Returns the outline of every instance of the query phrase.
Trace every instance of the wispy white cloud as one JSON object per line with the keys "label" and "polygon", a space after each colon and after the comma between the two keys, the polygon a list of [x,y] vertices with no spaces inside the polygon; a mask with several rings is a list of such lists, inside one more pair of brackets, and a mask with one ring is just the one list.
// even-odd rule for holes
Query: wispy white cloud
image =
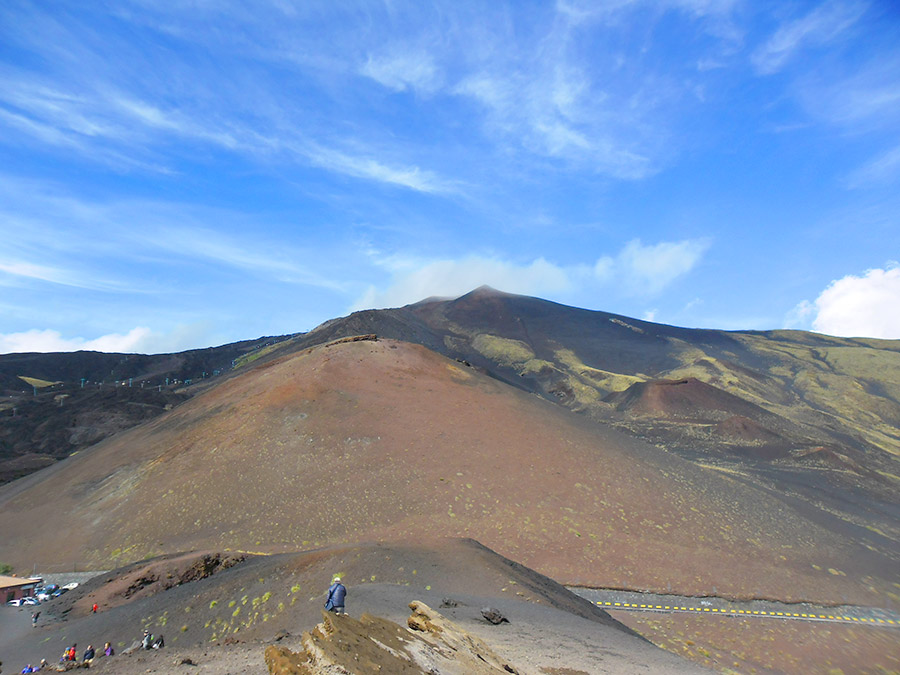
{"label": "wispy white cloud", "polygon": [[[459,188],[459,183],[441,178],[438,172],[406,159],[417,150],[367,126],[341,132],[330,117],[286,94],[267,72],[244,65],[224,79],[218,69],[187,62],[175,51],[161,62],[159,55],[113,38],[113,45],[91,31],[79,31],[35,9],[15,18],[17,22],[35,27],[23,41],[35,53],[45,53],[48,47],[41,36],[52,34],[65,49],[54,48],[53,66],[38,75],[21,67],[0,67],[0,125],[17,133],[0,134],[0,142],[59,148],[83,160],[131,170],[175,173],[180,162],[196,160],[198,147],[202,152],[223,150],[264,167],[279,169],[284,163],[317,168],[366,181],[398,186],[430,194],[447,194]],[[437,72],[425,53],[415,56],[399,50],[372,55],[363,70],[389,87],[428,89]],[[259,18],[223,7],[210,13],[194,8],[207,19],[245,21],[246,32],[228,33],[232,48],[263,58],[271,43]],[[197,47],[189,29],[194,11],[177,12],[172,7],[172,20],[186,23],[169,35],[190,42],[190,50]],[[118,17],[147,26],[147,15],[126,11]],[[164,30],[166,8],[142,8],[163,13],[153,28]],[[358,48],[344,57],[348,73]],[[287,40],[284,26],[270,26],[277,29],[278,41]],[[115,50],[132,58],[110,59],[108,53]],[[224,45],[216,44],[209,48],[221,51]]]}
{"label": "wispy white cloud", "polygon": [[63,284],[68,285],[67,280],[67,275],[64,271],[41,265],[19,261],[5,260],[0,260],[0,272],[15,277],[21,277],[54,283]]}
{"label": "wispy white cloud", "polygon": [[[510,152],[526,152],[538,158],[550,158],[566,169],[591,170],[598,174],[624,180],[639,180],[659,172],[678,151],[677,125],[681,113],[703,101],[703,87],[694,81],[702,71],[695,69],[689,74],[678,74],[661,67],[648,67],[648,43],[628,44],[634,37],[620,25],[627,20],[646,24],[648,35],[667,13],[679,14],[682,21],[701,20],[716,43],[732,45],[741,39],[737,32],[728,28],[735,3],[729,1],[673,0],[664,3],[639,1],[599,2],[557,1],[554,14],[543,18],[545,27],[534,42],[523,41],[515,31],[501,29],[478,45],[478,56],[448,90],[480,106],[485,128],[493,142],[505,144]],[[734,47],[705,53],[704,64],[720,58]]]}
{"label": "wispy white cloud", "polygon": [[19,260],[8,259],[4,260],[0,259],[0,286],[20,286],[27,282],[40,282],[78,289],[108,292],[122,292],[128,290],[128,284],[93,273],[81,270],[76,266],[57,265],[53,267],[46,265]]}
{"label": "wispy white cloud", "polygon": [[326,148],[312,143],[307,152],[309,160],[316,165],[338,173],[358,178],[364,178],[405,188],[424,193],[445,194],[459,191],[459,185],[441,178],[433,172],[416,166],[405,167],[389,166],[371,157],[350,154],[330,148]]}
{"label": "wispy white cloud", "polygon": [[652,155],[655,139],[643,137],[646,132],[640,118],[648,113],[646,109],[624,105],[617,111],[612,109],[606,92],[589,89],[576,69],[560,67],[549,73],[530,71],[497,72],[483,71],[466,77],[452,90],[458,95],[472,98],[485,108],[489,133],[500,135],[538,155],[590,166],[601,173],[624,179],[644,178],[656,170]]}
{"label": "wispy white cloud", "polygon": [[434,92],[441,85],[441,78],[432,55],[423,49],[409,48],[398,46],[384,53],[368,55],[366,61],[360,68],[361,74],[374,80],[387,88],[400,92],[410,89],[424,93]]}
{"label": "wispy white cloud", "polygon": [[762,45],[753,53],[752,62],[760,74],[771,74],[779,71],[799,52],[806,47],[822,45],[834,40],[859,20],[867,9],[867,3],[854,0],[829,0],[814,9],[804,16],[784,24]]}
{"label": "wispy white cloud", "polygon": [[[139,241],[144,250],[156,251],[197,261],[208,261],[258,276],[292,284],[301,284],[330,290],[347,291],[347,285],[340,280],[317,272],[318,255],[308,250],[273,240],[260,233],[247,237],[230,235],[195,224],[185,225],[175,228],[165,224],[155,224],[142,234],[134,234],[132,241]],[[248,224],[247,231],[255,231],[258,226]],[[235,218],[234,214],[225,217]]]}
{"label": "wispy white cloud", "polygon": [[608,282],[614,279],[635,293],[657,293],[677,279],[689,273],[696,265],[711,245],[710,239],[697,239],[674,242],[662,242],[646,246],[636,239],[628,243],[622,251],[614,257],[608,256],[601,257],[594,265],[594,273],[599,280]]}
{"label": "wispy white cloud", "polygon": [[849,188],[856,188],[887,184],[897,181],[900,176],[900,144],[884,152],[849,174],[846,181]]}
{"label": "wispy white cloud", "polygon": [[900,45],[892,50],[854,64],[851,69],[835,71],[827,68],[821,72],[816,68],[797,80],[795,92],[805,111],[811,118],[856,134],[896,129],[900,119]]}
{"label": "wispy white cloud", "polygon": [[[95,201],[71,196],[61,185],[21,180],[0,174],[0,239],[8,241],[0,261],[0,284],[4,275],[88,289],[121,293],[163,292],[155,275],[146,280],[132,274],[148,265],[159,267],[189,263],[250,274],[256,278],[346,292],[345,282],[333,279],[322,259],[333,254],[321,240],[307,247],[281,240],[277,233],[281,220],[270,221],[261,215],[186,203],[140,200]],[[29,201],[16,203],[15,194],[29,193]]]}
{"label": "wispy white cloud", "polygon": [[459,191],[459,184],[441,178],[436,172],[416,166],[393,166],[375,159],[362,148],[356,154],[305,139],[294,130],[278,128],[267,122],[261,130],[233,121],[226,124],[202,117],[165,109],[121,92],[98,93],[88,106],[71,95],[56,92],[54,105],[48,106],[35,99],[17,99],[30,113],[29,117],[0,109],[0,125],[4,121],[43,143],[77,149],[84,157],[93,157],[115,164],[126,164],[133,168],[170,171],[157,165],[145,149],[146,145],[185,140],[239,153],[255,161],[265,162],[274,152],[286,155],[294,161],[319,167],[335,173],[432,194],[445,194]]}

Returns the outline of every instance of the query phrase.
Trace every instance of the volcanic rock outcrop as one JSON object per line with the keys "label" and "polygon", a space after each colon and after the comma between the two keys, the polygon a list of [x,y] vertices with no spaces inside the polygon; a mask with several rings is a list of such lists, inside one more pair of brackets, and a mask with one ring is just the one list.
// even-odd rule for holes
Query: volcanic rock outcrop
{"label": "volcanic rock outcrop", "polygon": [[298,654],[284,647],[268,646],[265,652],[265,659],[271,675],[324,675],[337,672],[382,672],[404,675],[443,673],[450,675],[494,675],[498,673],[518,673],[516,669],[499,657],[481,640],[465,631],[422,602],[414,601],[408,605],[413,612],[404,627],[386,619],[365,614],[358,619],[323,612],[323,621],[303,636],[303,654]]}

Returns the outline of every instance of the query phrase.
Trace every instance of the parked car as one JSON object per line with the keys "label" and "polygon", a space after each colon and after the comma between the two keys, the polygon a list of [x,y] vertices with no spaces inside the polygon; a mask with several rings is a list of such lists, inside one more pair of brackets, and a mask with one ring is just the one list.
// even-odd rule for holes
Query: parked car
{"label": "parked car", "polygon": [[56,598],[68,592],[68,589],[64,588],[60,588],[52,593],[51,596],[52,598]]}
{"label": "parked car", "polygon": [[32,596],[27,596],[29,597],[22,598],[22,605],[39,605],[40,601],[36,598]]}
{"label": "parked car", "polygon": [[67,590],[72,590],[78,587],[80,585],[76,582],[73,582],[62,586],[62,589]]}
{"label": "parked car", "polygon": [[7,601],[6,605],[9,606],[16,607],[20,607],[22,604],[23,599],[12,599],[14,600]]}

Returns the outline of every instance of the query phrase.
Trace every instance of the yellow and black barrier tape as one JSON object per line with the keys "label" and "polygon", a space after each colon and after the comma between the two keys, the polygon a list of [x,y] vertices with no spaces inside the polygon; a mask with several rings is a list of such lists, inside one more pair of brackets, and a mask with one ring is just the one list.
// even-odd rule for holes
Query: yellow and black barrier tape
{"label": "yellow and black barrier tape", "polygon": [[827,621],[858,624],[890,626],[898,626],[900,623],[892,619],[872,618],[826,614],[772,611],[731,608],[702,607],[690,606],[630,603],[624,602],[596,601],[596,605],[604,608],[649,611],[688,612],[738,616],[795,619],[818,621]]}

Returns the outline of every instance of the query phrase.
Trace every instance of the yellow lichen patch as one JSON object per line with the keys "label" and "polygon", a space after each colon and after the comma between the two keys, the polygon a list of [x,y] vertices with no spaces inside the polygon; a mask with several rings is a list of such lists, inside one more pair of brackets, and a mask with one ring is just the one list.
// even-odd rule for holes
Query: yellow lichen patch
{"label": "yellow lichen patch", "polygon": [[[823,336],[811,336],[804,333],[779,331],[764,335],[735,333],[733,337],[751,351],[763,357],[769,362],[768,375],[781,381],[785,388],[797,390],[801,398],[758,401],[765,408],[790,419],[802,418],[810,408],[823,410],[864,437],[867,442],[895,456],[900,455],[900,444],[893,421],[896,414],[896,401],[900,394],[900,352],[888,341],[866,340],[848,340]],[[867,382],[878,383],[873,389]]]}
{"label": "yellow lichen patch", "polygon": [[501,365],[512,366],[524,364],[535,357],[534,352],[524,343],[518,340],[510,339],[488,334],[478,334],[471,344],[479,353]]}
{"label": "yellow lichen patch", "polygon": [[579,404],[586,405],[594,403],[600,400],[601,395],[596,388],[586,384],[579,378],[571,374],[567,379],[567,383],[574,394],[576,400]]}
{"label": "yellow lichen patch", "polygon": [[274,344],[268,345],[241,356],[235,360],[234,367],[235,369],[240,368],[249,364],[263,356],[273,352],[297,341],[297,337]]}
{"label": "yellow lichen patch", "polygon": [[758,393],[748,389],[744,385],[744,380],[723,364],[717,359],[707,356],[684,366],[667,371],[662,374],[662,379],[675,379],[694,378],[758,403],[764,400]]}
{"label": "yellow lichen patch", "polygon": [[33,387],[40,388],[44,388],[58,383],[41,379],[24,376],[18,376],[21,380]]}
{"label": "yellow lichen patch", "polygon": [[865,378],[879,381],[882,388],[890,395],[896,399],[900,399],[900,352],[883,349],[867,349],[855,346],[851,347],[836,347],[820,350],[820,354],[835,371],[853,376],[855,378]]}
{"label": "yellow lichen patch", "polygon": [[557,370],[556,366],[552,363],[541,359],[534,358],[527,361],[520,369],[520,374],[527,375],[536,374],[546,369]]}
{"label": "yellow lichen patch", "polygon": [[451,364],[446,365],[448,371],[450,371],[452,377],[457,380],[467,380],[471,378],[471,375],[460,368]]}
{"label": "yellow lichen patch", "polygon": [[[559,349],[554,352],[555,357],[575,376],[581,380],[579,387],[586,386],[594,390],[594,395],[580,397],[592,400],[599,398],[596,390],[601,388],[604,392],[623,391],[635,383],[646,381],[647,377],[621,374],[594,368],[583,363],[571,349]],[[578,397],[578,388],[570,379],[570,383],[576,391]]]}

